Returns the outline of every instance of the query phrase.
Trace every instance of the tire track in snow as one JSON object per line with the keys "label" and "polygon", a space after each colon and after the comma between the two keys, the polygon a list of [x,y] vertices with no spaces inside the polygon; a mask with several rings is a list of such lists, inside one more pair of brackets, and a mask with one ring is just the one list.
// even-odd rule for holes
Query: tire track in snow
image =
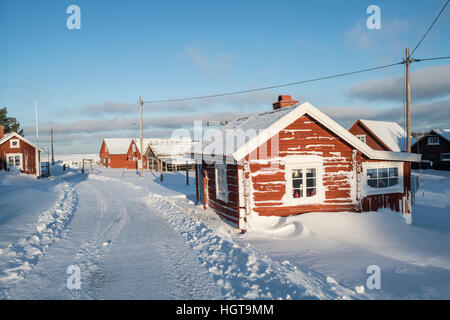
{"label": "tire track in snow", "polygon": [[174,229],[184,236],[189,244],[198,254],[200,262],[210,272],[226,299],[361,299],[362,295],[357,295],[354,290],[344,287],[332,279],[314,271],[296,266],[287,261],[281,263],[260,252],[249,244],[243,248],[236,243],[217,234],[200,221],[190,216],[189,212],[193,210],[177,203],[172,199],[155,194],[146,188],[115,178],[99,176],[91,176],[99,180],[118,181],[134,189],[149,192],[144,201],[148,207],[158,212],[173,225]]}
{"label": "tire track in snow", "polygon": [[200,221],[193,218],[189,215],[189,209],[169,199],[150,193],[146,198],[147,206],[157,209],[173,226],[180,233],[185,237],[191,247],[197,252],[202,265],[210,271],[226,299],[350,299],[359,298],[352,289],[346,288],[334,281],[330,281],[326,276],[305,268],[299,268],[287,261],[281,263],[270,258],[249,245],[242,247],[233,241],[216,234]]}
{"label": "tire track in snow", "polygon": [[[70,222],[73,215],[77,200],[77,196],[73,185],[67,182],[61,182],[55,187],[55,191],[58,192],[58,199],[52,208],[43,212],[39,217],[36,228],[36,232],[27,237],[7,246],[5,249],[0,250],[0,283],[2,287],[0,291],[6,291],[6,285],[23,279],[26,275],[46,252],[51,244],[60,238]],[[7,298],[7,292],[2,293]]]}
{"label": "tire track in snow", "polygon": [[[71,290],[72,298],[81,299],[95,299],[99,298],[98,291],[105,286],[108,278],[105,275],[102,265],[104,256],[109,250],[109,244],[114,241],[122,229],[129,219],[128,212],[123,200],[119,197],[105,196],[103,189],[91,183],[85,183],[84,188],[88,189],[90,194],[94,195],[97,203],[99,206],[98,210],[92,211],[98,213],[99,218],[95,227],[94,238],[84,240],[77,253],[74,264],[80,267],[80,271],[83,276],[81,280],[81,290]],[[111,212],[118,212],[117,216],[111,216]],[[114,199],[114,204],[110,205],[111,199]],[[102,224],[105,220],[109,222],[106,225]]]}

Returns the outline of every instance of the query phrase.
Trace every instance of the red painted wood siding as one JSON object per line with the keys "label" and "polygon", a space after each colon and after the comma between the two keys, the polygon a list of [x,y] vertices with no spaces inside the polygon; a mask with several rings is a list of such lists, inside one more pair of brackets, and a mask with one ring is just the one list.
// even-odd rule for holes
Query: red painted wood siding
{"label": "red painted wood siding", "polygon": [[373,149],[377,150],[392,151],[389,147],[388,147],[373,133],[367,128],[359,121],[357,121],[348,131],[352,133],[354,135],[365,135],[366,137],[366,144],[370,146]]}
{"label": "red painted wood siding", "polygon": [[[359,188],[363,177],[362,162],[384,162],[386,161],[370,160],[325,127],[306,114],[291,124],[245,157],[245,161],[249,163],[249,172],[245,172],[245,177],[250,180],[252,191],[251,196],[251,210],[263,216],[285,216],[309,212],[360,211],[375,211],[383,207],[389,207],[397,211],[404,211],[402,202],[407,204],[410,187],[410,163],[403,163],[404,179],[404,192],[400,193],[367,196],[360,199]],[[319,203],[312,204],[286,205],[283,198],[286,193],[291,195],[291,190],[286,190],[285,169],[283,158],[290,156],[310,156],[312,155],[321,157],[323,161],[323,179],[324,200]],[[203,168],[207,171],[209,203],[210,207],[226,219],[238,224],[239,216],[239,207],[246,204],[239,204],[239,178],[237,170],[243,170],[241,165],[228,165],[228,182],[229,200],[227,204],[215,198],[215,174],[214,165],[203,163]],[[272,146],[276,152],[272,154]]]}
{"label": "red painted wood siding", "polygon": [[227,175],[228,197],[228,203],[216,198],[216,183],[215,168],[214,164],[209,164],[203,161],[202,168],[204,171],[205,169],[207,174],[208,194],[208,205],[216,212],[225,219],[237,225],[239,216],[239,195],[238,176],[237,165],[231,164],[227,164]]}
{"label": "red painted wood siding", "polygon": [[[27,174],[36,174],[36,149],[24,141],[20,139],[20,148],[10,148],[10,140],[19,138],[13,137],[5,142],[0,146],[0,170],[7,170],[7,163],[6,154],[11,153],[22,153],[23,168],[23,172]],[[38,151],[38,158],[37,160],[40,166],[40,151]]]}
{"label": "red painted wood siding", "polygon": [[411,190],[411,167],[409,162],[403,162],[403,177],[404,193],[398,193],[375,195],[367,195],[361,199],[361,210],[365,212],[366,211],[376,211],[382,208],[389,208],[395,211],[400,212],[406,212],[411,213],[411,208],[409,203],[410,197],[409,191]]}
{"label": "red painted wood siding", "polygon": [[[133,145],[135,145],[134,141],[131,142],[126,154],[109,154],[106,149],[105,142],[103,141],[100,152],[100,157],[101,165],[107,167],[114,168],[137,169],[139,168],[138,163],[140,161],[141,157],[140,153],[137,147],[135,152],[133,152]],[[147,165],[147,160],[145,156],[143,158],[144,169],[146,169],[148,164]],[[137,161],[132,159],[136,156]],[[105,162],[105,158],[106,160],[106,165]]]}
{"label": "red painted wood siding", "polygon": [[[307,115],[304,115],[284,129],[276,136],[252,152],[247,158],[250,164],[251,180],[253,187],[253,199],[254,210],[261,215],[274,215],[281,216],[316,211],[337,211],[348,210],[353,211],[357,210],[356,205],[351,196],[351,187],[353,176],[353,148],[333,133]],[[259,160],[275,157],[282,158],[295,155],[304,156],[316,155],[323,158],[323,180],[325,199],[322,203],[290,206],[283,205],[282,199],[286,192],[290,194],[291,190],[286,190],[285,165],[279,160],[272,161],[268,164],[261,164]],[[273,142],[278,143],[279,155],[270,155]]]}

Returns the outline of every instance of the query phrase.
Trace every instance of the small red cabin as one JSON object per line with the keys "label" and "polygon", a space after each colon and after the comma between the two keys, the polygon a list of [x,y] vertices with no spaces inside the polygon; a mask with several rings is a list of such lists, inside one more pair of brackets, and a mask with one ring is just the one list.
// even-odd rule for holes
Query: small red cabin
{"label": "small red cabin", "polygon": [[202,141],[194,146],[192,156],[196,161],[197,199],[242,230],[246,230],[249,215],[272,216],[285,216],[310,212],[359,211],[376,211],[381,208],[388,207],[403,214],[410,222],[411,210],[410,179],[410,162],[420,160],[420,155],[403,152],[375,150],[309,103],[304,103],[284,107],[277,103],[275,110],[237,119],[216,130],[215,134],[204,134],[212,138],[207,141]]}
{"label": "small red cabin", "polygon": [[34,175],[37,177],[41,177],[41,170],[40,153],[44,151],[38,146],[33,143],[22,136],[15,132],[4,134],[4,127],[0,125],[0,170],[8,170],[15,168],[26,174]]}
{"label": "small red cabin", "polygon": [[[101,165],[105,167],[131,169],[141,169],[141,160],[140,143],[139,139],[125,138],[105,138],[102,143],[99,155],[100,159]],[[144,168],[147,168],[147,161],[145,155],[143,158],[143,164]],[[147,143],[144,138],[144,150]]]}

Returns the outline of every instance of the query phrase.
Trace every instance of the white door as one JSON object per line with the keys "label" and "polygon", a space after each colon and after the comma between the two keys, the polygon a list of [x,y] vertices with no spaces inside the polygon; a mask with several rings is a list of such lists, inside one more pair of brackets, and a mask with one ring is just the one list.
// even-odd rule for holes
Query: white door
{"label": "white door", "polygon": [[6,154],[7,164],[8,169],[14,167],[20,170],[23,170],[23,163],[22,154],[16,153],[18,154]]}

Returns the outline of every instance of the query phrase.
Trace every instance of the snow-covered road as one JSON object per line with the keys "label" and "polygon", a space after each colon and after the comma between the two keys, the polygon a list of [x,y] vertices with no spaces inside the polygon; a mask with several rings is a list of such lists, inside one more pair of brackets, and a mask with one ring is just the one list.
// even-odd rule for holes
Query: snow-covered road
{"label": "snow-covered road", "polygon": [[[76,197],[77,203],[70,214],[73,218],[60,236],[56,232],[52,243],[47,242],[48,250],[43,249],[43,244],[38,244],[34,247],[38,253],[35,257],[20,256],[16,243],[8,250],[13,253],[3,258],[5,265],[10,264],[9,269],[20,260],[21,264],[25,263],[27,268],[8,270],[8,276],[1,283],[2,297],[15,299],[24,298],[62,299],[66,298],[87,299],[178,299],[220,298],[221,294],[214,284],[211,274],[199,264],[199,260],[181,235],[177,234],[165,219],[145,205],[143,198],[146,194],[144,189],[140,190],[117,180],[84,176],[77,174],[61,178],[61,185],[67,187],[72,197]],[[70,265],[78,266],[81,271],[81,290],[69,290],[66,285],[67,269]],[[64,197],[59,199],[57,205],[64,204],[68,200]],[[31,237],[41,237],[37,231]]]}
{"label": "snow-covered road", "polygon": [[[195,181],[186,186],[184,173],[165,174],[161,183],[158,174],[147,171],[144,180],[135,172],[95,167],[91,176],[72,169],[69,173],[55,172],[56,177],[37,181],[23,176],[0,175],[0,299],[275,299],[328,299],[443,298],[449,295],[450,255],[447,245],[449,237],[446,227],[448,200],[439,200],[442,211],[427,199],[443,192],[448,199],[447,174],[438,173],[430,175],[439,186],[429,186],[427,196],[417,204],[417,226],[407,226],[396,213],[335,213],[311,214],[264,220],[260,231],[241,234],[214,213],[192,203]],[[382,271],[382,290],[363,290],[367,278],[366,267],[372,264],[378,264]],[[81,289],[69,289],[67,285],[69,265],[80,269]],[[437,213],[440,221],[438,230],[424,228],[420,225],[430,225]]]}
{"label": "snow-covered road", "polygon": [[[0,297],[8,299],[220,299],[250,298],[283,299],[296,298],[343,299],[355,297],[353,290],[345,288],[314,271],[296,267],[287,262],[277,262],[248,244],[238,245],[230,235],[230,228],[225,233],[207,226],[208,214],[200,219],[196,215],[201,214],[186,198],[185,192],[192,192],[192,180],[190,188],[184,185],[185,178],[180,174],[166,175],[164,183],[159,183],[159,176],[148,173],[144,179],[139,179],[135,172],[96,168],[94,174],[89,175],[74,171],[52,178],[50,192],[59,194],[51,208],[43,208],[49,203],[36,201],[43,207],[35,229],[23,230],[17,227],[14,240],[0,252]],[[68,289],[67,284],[69,265],[80,268],[81,289]],[[29,208],[20,214],[32,224],[36,217]],[[29,188],[39,188],[42,182],[35,181]],[[17,183],[30,183],[26,180]]]}

